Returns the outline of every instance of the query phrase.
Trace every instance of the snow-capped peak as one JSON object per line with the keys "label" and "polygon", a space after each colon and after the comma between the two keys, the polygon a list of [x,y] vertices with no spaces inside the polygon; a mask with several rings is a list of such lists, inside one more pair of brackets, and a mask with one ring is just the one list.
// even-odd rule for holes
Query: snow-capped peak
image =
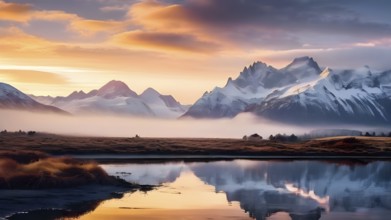
{"label": "snow-capped peak", "polygon": [[307,56],[303,57],[295,58],[291,63],[281,70],[287,74],[292,76],[295,77],[298,82],[301,82],[310,81],[316,78],[322,71],[317,63],[310,57]]}
{"label": "snow-capped peak", "polygon": [[294,58],[294,60],[286,67],[290,67],[303,65],[307,65],[311,66],[315,68],[319,68],[318,64],[316,63],[312,57],[304,56],[302,57]]}
{"label": "snow-capped peak", "polygon": [[319,65],[317,63],[312,57],[305,56],[303,57],[296,58],[285,68],[299,68],[297,67],[305,66],[313,68],[317,70],[320,70]]}
{"label": "snow-capped peak", "polygon": [[31,102],[34,100],[17,89],[9,84],[3,83],[0,82],[0,100],[22,100],[26,101]]}
{"label": "snow-capped peak", "polygon": [[10,85],[5,83],[0,83],[0,108],[11,109],[23,110],[34,111],[50,112],[53,113],[68,114],[68,113],[62,110],[52,106],[42,104],[36,101],[29,96]]}
{"label": "snow-capped peak", "polygon": [[78,91],[75,91],[71,93],[68,97],[73,99],[77,99],[84,98],[87,94],[82,90]]}
{"label": "snow-capped peak", "polygon": [[148,97],[146,96],[150,97],[154,96],[157,97],[161,95],[159,92],[154,89],[150,87],[148,88],[139,96],[144,97]]}
{"label": "snow-capped peak", "polygon": [[147,88],[140,96],[141,99],[145,102],[149,104],[154,104],[162,102],[161,97],[160,99],[161,94],[154,89],[152,88]]}
{"label": "snow-capped peak", "polygon": [[120,81],[112,80],[98,90],[96,95],[104,98],[108,98],[125,97],[137,97],[137,94],[128,87],[124,82]]}

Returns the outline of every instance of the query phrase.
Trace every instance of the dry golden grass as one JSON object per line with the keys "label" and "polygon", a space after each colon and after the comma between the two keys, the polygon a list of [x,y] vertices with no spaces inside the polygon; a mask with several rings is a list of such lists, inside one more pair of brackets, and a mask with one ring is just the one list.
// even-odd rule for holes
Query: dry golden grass
{"label": "dry golden grass", "polygon": [[114,138],[92,137],[80,137],[62,136],[46,134],[38,134],[33,136],[10,134],[0,135],[0,151],[5,150],[30,150],[43,152],[51,154],[60,155],[116,154],[121,155],[125,154],[132,155],[203,155],[258,156],[290,156],[294,157],[328,156],[374,156],[391,157],[391,138],[361,137],[342,137],[311,140],[292,143],[285,143],[269,141],[265,140],[261,141],[246,141],[239,139],[195,139],[173,138]]}
{"label": "dry golden grass", "polygon": [[0,151],[0,189],[31,189],[54,188],[74,187],[77,186],[91,184],[116,185],[121,184],[126,184],[125,182],[110,176],[100,167],[94,162],[82,162],[74,159],[63,157],[50,157],[44,153],[28,151]]}

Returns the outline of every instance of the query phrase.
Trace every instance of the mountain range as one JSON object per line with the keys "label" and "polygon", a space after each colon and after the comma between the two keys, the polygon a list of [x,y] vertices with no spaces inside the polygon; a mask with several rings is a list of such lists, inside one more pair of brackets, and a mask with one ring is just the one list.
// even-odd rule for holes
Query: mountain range
{"label": "mountain range", "polygon": [[10,85],[4,83],[0,83],[0,109],[23,110],[27,110],[36,112],[55,113],[64,114],[68,114],[67,112],[53,106],[42,104],[36,101],[27,95]]}
{"label": "mountain range", "polygon": [[[65,97],[60,96],[56,97],[46,96],[36,96],[32,95],[28,96],[13,87],[12,86],[14,93],[22,94],[28,100],[34,101],[36,103],[42,103],[46,106],[51,106],[56,109],[62,109],[72,114],[79,115],[95,113],[98,114],[106,114],[125,115],[149,117],[170,118],[176,118],[183,114],[187,110],[187,106],[182,105],[178,102],[170,95],[163,95],[151,88],[146,89],[142,94],[138,95],[133,91],[123,82],[112,80],[97,90],[93,90],[87,93],[83,91],[75,91]],[[2,107],[6,107],[8,104],[1,101],[0,103]],[[6,84],[2,84],[4,85],[10,86]]]}
{"label": "mountain range", "polygon": [[134,92],[124,82],[112,80],[100,88],[86,93],[82,91],[76,91],[65,97],[37,96],[32,95],[28,96],[8,84],[0,83],[0,108],[42,110],[56,112],[69,112],[73,114],[87,114],[94,113],[166,118],[232,118],[242,113],[249,112],[264,118],[287,123],[300,124],[323,124],[327,123],[336,124],[356,124],[371,125],[390,124],[391,118],[391,70],[385,71],[373,71],[367,66],[355,69],[340,70],[328,68],[321,68],[313,58],[307,56],[296,58],[284,68],[278,69],[261,62],[256,62],[242,70],[236,79],[229,78],[224,88],[216,87],[211,92],[206,92],[191,106],[183,106],[170,95],[162,95],[154,89],[149,88],[139,95]]}
{"label": "mountain range", "polygon": [[170,95],[162,95],[154,89],[149,88],[139,95],[128,87],[124,82],[112,80],[100,88],[86,93],[82,91],[76,91],[65,97],[32,97],[46,104],[52,105],[65,110],[73,114],[89,114],[91,113],[106,114],[126,115],[148,117],[169,118],[176,118],[183,114],[187,110],[187,106],[182,105]]}
{"label": "mountain range", "polygon": [[183,117],[206,118],[231,118],[243,112],[251,112],[262,117],[277,121],[299,124],[328,123],[379,124],[389,124],[391,120],[391,70],[379,72],[373,72],[366,66],[357,69],[335,70],[328,68],[321,69],[317,63],[311,57],[302,57],[294,59],[287,67],[278,69],[261,62],[257,62],[245,68],[235,80],[229,79],[223,88],[216,87],[211,92],[207,92],[190,107]]}

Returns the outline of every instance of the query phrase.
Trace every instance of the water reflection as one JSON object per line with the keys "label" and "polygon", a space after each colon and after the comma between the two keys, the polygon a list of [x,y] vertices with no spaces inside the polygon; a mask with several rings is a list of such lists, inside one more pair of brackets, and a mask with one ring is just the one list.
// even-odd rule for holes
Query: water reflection
{"label": "water reflection", "polygon": [[82,217],[83,220],[128,219],[168,220],[177,219],[195,220],[204,219],[211,219],[222,220],[224,219],[251,220],[240,208],[238,202],[228,204],[224,193],[216,193],[213,186],[208,185],[203,182],[190,171],[182,171],[180,175],[174,182],[164,184],[156,190],[151,191],[146,193],[138,192],[127,194],[121,200],[111,200],[107,201],[93,212]]}
{"label": "water reflection", "polygon": [[[200,180],[213,189],[214,193],[219,195],[224,194],[226,202],[219,200],[219,210],[228,209],[228,204],[237,204],[251,217],[257,219],[346,219],[386,219],[391,213],[391,163],[378,161],[367,164],[344,164],[316,161],[263,161],[235,160],[204,163],[137,164],[115,165],[105,165],[104,167],[110,174],[128,173],[122,176],[129,181],[144,184],[165,184],[157,192],[161,193],[164,187],[169,187],[178,193],[179,200],[174,199],[171,205],[164,207],[164,210],[169,210],[176,206],[178,201],[193,200],[186,208],[193,209],[198,204],[206,203],[200,198],[195,195],[204,192],[194,185],[195,178]],[[162,198],[149,192],[145,197],[144,205],[138,208],[146,207],[150,204],[154,204],[155,210],[161,210],[161,206],[154,203]],[[193,195],[185,198],[180,196],[185,188],[194,188]],[[192,181],[183,180],[189,173],[194,175]],[[182,178],[182,185],[178,188],[174,185]],[[208,194],[209,201],[214,199],[213,194]],[[208,212],[206,207],[202,207],[203,212]],[[209,217],[219,218],[211,213]],[[127,200],[134,202],[138,200]]]}
{"label": "water reflection", "polygon": [[[196,175],[209,184],[215,186],[217,191],[226,191],[228,199],[238,201],[242,204],[257,204],[257,206],[268,207],[272,204],[272,208],[276,208],[285,210],[305,213],[314,210],[319,207],[331,212],[335,210],[353,212],[360,210],[378,208],[390,210],[391,206],[391,199],[390,195],[391,185],[391,164],[387,162],[374,162],[366,165],[350,166],[321,162],[310,161],[280,162],[257,162],[253,161],[243,165],[243,162],[220,162],[208,164],[196,164],[191,166]],[[259,214],[254,214],[257,219],[264,219],[268,214],[261,213]],[[249,213],[260,213],[252,208],[248,208]],[[254,190],[250,194],[248,190]],[[246,209],[252,205],[242,208]],[[256,194],[256,196],[247,196]],[[292,190],[296,188],[299,190]]]}

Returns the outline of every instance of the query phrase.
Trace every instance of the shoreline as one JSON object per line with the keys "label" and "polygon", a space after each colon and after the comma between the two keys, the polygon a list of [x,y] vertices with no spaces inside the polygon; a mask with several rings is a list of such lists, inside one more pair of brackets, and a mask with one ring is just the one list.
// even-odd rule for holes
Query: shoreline
{"label": "shoreline", "polygon": [[186,161],[184,162],[193,161],[195,162],[200,161],[204,161],[229,160],[241,160],[239,159],[248,160],[347,160],[387,160],[391,160],[391,156],[327,156],[321,155],[313,156],[309,155],[303,156],[281,156],[275,155],[267,156],[257,155],[253,156],[249,155],[125,155],[118,155],[112,154],[114,155],[66,155],[72,158],[84,160],[93,160],[99,163],[116,163],[129,162],[136,161],[134,162],[147,161]]}

